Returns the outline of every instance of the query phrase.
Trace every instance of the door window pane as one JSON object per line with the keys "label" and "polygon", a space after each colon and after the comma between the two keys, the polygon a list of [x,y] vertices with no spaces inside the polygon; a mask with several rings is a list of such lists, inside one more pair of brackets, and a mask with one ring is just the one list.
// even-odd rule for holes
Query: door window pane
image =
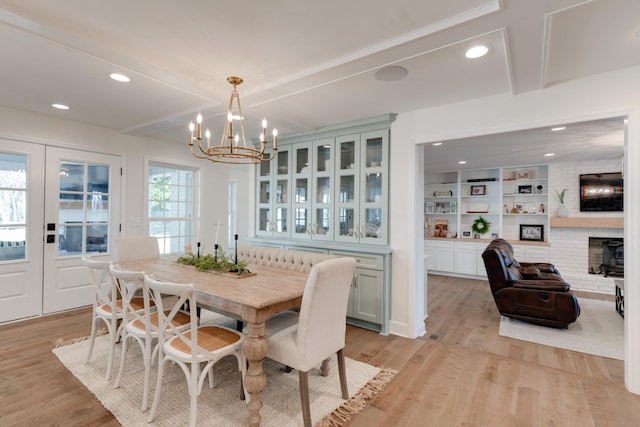
{"label": "door window pane", "polygon": [[27,156],[4,153],[0,153],[0,261],[18,260],[26,258],[26,251],[27,231],[26,220],[27,198]]}
{"label": "door window pane", "polygon": [[86,254],[107,252],[110,232],[109,215],[109,189],[110,166],[105,165],[67,161],[60,161],[60,179],[58,217],[58,256],[74,256]]}

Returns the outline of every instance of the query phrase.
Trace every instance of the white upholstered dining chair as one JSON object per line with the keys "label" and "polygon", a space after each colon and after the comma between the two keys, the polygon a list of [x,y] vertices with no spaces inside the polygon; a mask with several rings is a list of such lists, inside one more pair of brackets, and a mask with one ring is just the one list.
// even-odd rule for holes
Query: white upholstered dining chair
{"label": "white upholstered dining chair", "polygon": [[354,277],[356,262],[353,258],[344,257],[324,261],[313,266],[306,284],[299,313],[287,311],[278,314],[267,321],[266,329],[269,345],[267,357],[294,369],[298,370],[304,427],[311,427],[308,384],[308,372],[336,353],[337,355],[342,398],[349,399],[344,361],[347,303],[352,282]]}
{"label": "white upholstered dining chair", "polygon": [[[213,389],[213,380],[212,367],[219,360],[229,355],[236,356],[241,383],[245,380],[246,362],[242,350],[242,345],[245,339],[245,334],[220,326],[198,326],[198,320],[195,309],[190,311],[190,329],[183,330],[172,323],[186,302],[189,307],[196,307],[196,298],[193,284],[182,284],[159,281],[145,274],[144,280],[150,291],[150,295],[155,303],[159,317],[160,330],[166,330],[165,334],[159,334],[159,346],[160,350],[157,381],[153,403],[147,422],[153,421],[159,404],[163,377],[169,362],[173,362],[180,367],[186,378],[190,399],[190,411],[189,426],[194,427],[196,423],[196,411],[197,399],[200,394],[205,378],[209,376],[209,387]],[[172,300],[170,305],[165,307],[163,296],[172,296],[177,297]],[[205,367],[200,367],[203,362]]]}
{"label": "white upholstered dining chair", "polygon": [[93,289],[92,318],[91,332],[89,348],[85,364],[88,364],[92,356],[98,324],[102,322],[106,325],[109,337],[109,351],[107,367],[105,378],[109,380],[111,375],[116,343],[121,334],[121,326],[117,324],[123,317],[122,304],[117,300],[118,293],[116,292],[114,284],[110,277],[109,272],[110,261],[93,260],[86,256],[81,257],[82,264],[88,268]]}
{"label": "white upholstered dining chair", "polygon": [[116,261],[119,262],[156,258],[160,257],[158,241],[157,237],[146,236],[129,236],[125,237],[121,237],[116,240]]}

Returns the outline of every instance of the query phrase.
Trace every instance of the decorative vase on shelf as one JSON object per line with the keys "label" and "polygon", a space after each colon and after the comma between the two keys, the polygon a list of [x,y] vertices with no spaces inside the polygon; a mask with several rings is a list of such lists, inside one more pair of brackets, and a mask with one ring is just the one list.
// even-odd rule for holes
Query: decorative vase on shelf
{"label": "decorative vase on shelf", "polygon": [[557,212],[557,217],[564,218],[568,217],[568,211],[567,207],[563,204],[562,204],[558,207]]}

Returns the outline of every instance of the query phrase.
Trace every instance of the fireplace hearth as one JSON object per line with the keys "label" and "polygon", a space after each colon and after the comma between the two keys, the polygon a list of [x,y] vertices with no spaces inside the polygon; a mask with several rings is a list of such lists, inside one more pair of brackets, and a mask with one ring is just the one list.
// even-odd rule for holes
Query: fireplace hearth
{"label": "fireplace hearth", "polygon": [[622,238],[609,238],[589,237],[589,273],[594,274],[601,274],[605,277],[611,276],[614,277],[624,277],[624,242]]}

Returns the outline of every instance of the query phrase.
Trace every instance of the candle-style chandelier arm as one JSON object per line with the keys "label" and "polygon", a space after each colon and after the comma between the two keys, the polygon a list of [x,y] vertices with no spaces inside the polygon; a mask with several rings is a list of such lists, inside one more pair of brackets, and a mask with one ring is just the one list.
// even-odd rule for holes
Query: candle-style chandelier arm
{"label": "candle-style chandelier arm", "polygon": [[[236,87],[243,82],[242,78],[231,76],[226,79],[233,87],[228,106],[227,119],[219,146],[211,146],[209,128],[205,133],[207,143],[205,148],[202,144],[202,116],[199,112],[196,121],[197,125],[189,123],[189,144],[191,152],[196,158],[205,159],[215,162],[233,164],[257,164],[263,162],[271,161],[277,155],[277,130],[273,128],[273,150],[270,156],[265,156],[267,141],[266,133],[267,125],[266,119],[262,119],[262,131],[260,135],[260,149],[247,145],[246,141],[244,123],[244,118],[241,107],[240,100]],[[240,132],[242,139],[242,145],[239,144],[240,135],[233,133],[233,106],[234,98],[237,103],[238,119],[240,123]],[[202,154],[197,153],[194,149],[194,139],[198,140],[198,149]]]}

